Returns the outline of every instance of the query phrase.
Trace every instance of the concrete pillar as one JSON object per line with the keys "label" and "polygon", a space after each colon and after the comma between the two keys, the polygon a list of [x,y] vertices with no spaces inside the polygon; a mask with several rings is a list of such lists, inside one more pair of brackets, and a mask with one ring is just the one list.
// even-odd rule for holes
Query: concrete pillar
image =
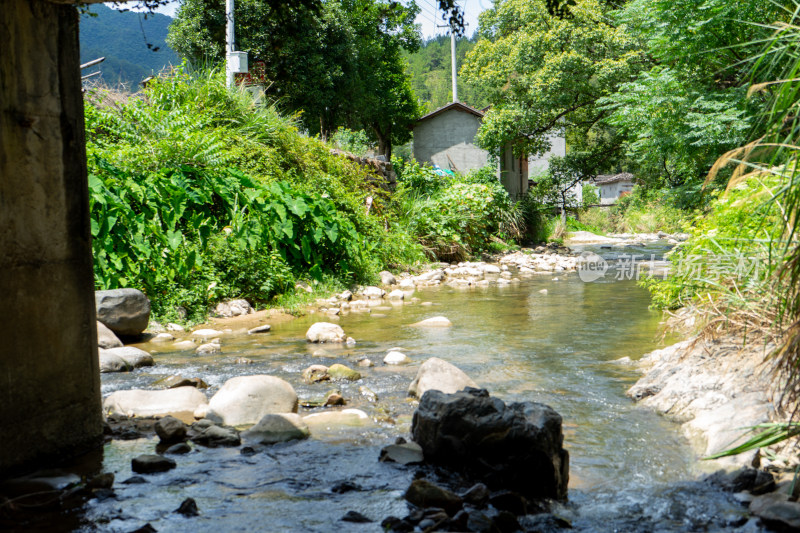
{"label": "concrete pillar", "polygon": [[99,372],[97,355],[83,113],[79,70],[78,17],[74,7],[38,0],[4,0],[0,12],[0,173],[0,476],[47,459],[65,459],[99,443],[102,433]]}

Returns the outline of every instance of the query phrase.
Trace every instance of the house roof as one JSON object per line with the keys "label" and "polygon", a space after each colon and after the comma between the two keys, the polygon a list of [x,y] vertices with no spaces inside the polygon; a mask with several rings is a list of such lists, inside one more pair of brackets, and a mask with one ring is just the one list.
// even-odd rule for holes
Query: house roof
{"label": "house roof", "polygon": [[623,181],[634,181],[634,176],[630,173],[624,172],[617,174],[601,175],[597,175],[592,181],[598,185],[604,185],[611,184]]}
{"label": "house roof", "polygon": [[451,110],[455,110],[469,113],[479,118],[483,118],[484,114],[483,112],[460,102],[452,102],[429,113],[418,119],[417,122],[430,119],[447,111]]}

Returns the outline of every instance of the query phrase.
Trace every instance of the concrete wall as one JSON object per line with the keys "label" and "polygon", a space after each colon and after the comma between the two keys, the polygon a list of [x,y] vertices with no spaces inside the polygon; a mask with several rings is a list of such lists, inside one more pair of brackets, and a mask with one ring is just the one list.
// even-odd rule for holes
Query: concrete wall
{"label": "concrete wall", "polygon": [[0,475],[45,459],[64,458],[99,443],[102,431],[99,374],[96,341],[82,98],[80,82],[77,13],[74,7],[37,0],[4,0],[0,14],[0,237],[0,381]]}
{"label": "concrete wall", "polygon": [[622,193],[631,191],[633,187],[633,182],[626,180],[608,184],[597,184],[599,190],[600,202],[601,205],[610,205],[615,203]]}
{"label": "concrete wall", "polygon": [[552,135],[547,137],[551,144],[551,149],[543,155],[537,157],[531,156],[529,159],[529,173],[532,178],[538,174],[545,171],[549,168],[549,157],[556,156],[564,157],[566,154],[566,142],[564,136],[558,136]]}
{"label": "concrete wall", "polygon": [[467,112],[450,109],[438,115],[420,122],[414,128],[414,158],[421,163],[435,164],[445,169],[456,170],[463,173],[486,166],[489,161],[489,153],[475,145],[475,137],[481,124],[481,118]]}
{"label": "concrete wall", "polygon": [[517,199],[521,197],[528,191],[529,166],[528,159],[514,155],[512,146],[508,144],[503,151],[498,170],[500,181],[512,199]]}

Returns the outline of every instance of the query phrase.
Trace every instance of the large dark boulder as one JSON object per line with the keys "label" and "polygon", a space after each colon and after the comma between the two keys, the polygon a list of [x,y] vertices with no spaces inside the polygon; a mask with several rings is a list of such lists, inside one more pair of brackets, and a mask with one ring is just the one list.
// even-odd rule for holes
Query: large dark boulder
{"label": "large dark boulder", "polygon": [[120,289],[97,291],[95,293],[97,320],[105,325],[117,335],[128,336],[136,336],[141,334],[148,326],[151,307],[149,299],[140,291],[135,289],[126,288]]}
{"label": "large dark boulder", "polygon": [[548,405],[531,402],[514,403],[507,405],[499,399],[490,397],[486,390],[469,388],[453,394],[445,394],[435,389],[425,392],[413,417],[412,426],[413,440],[423,448],[426,461],[441,465],[476,478],[495,489],[508,489],[516,491],[530,499],[566,499],[569,472],[568,453],[563,448],[562,417]]}

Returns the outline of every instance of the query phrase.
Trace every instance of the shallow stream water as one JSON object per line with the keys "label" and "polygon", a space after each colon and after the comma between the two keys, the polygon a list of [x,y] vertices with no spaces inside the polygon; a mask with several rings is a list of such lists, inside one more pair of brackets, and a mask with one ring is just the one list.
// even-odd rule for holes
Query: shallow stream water
{"label": "shallow stream water", "polygon": [[[704,469],[675,424],[625,398],[625,391],[640,375],[635,366],[618,359],[635,359],[658,346],[660,314],[648,310],[649,295],[632,281],[582,282],[575,273],[539,276],[518,284],[463,290],[448,288],[423,289],[414,294],[422,301],[414,304],[372,307],[372,314],[352,313],[336,320],[358,343],[351,348],[324,346],[325,354],[311,355],[322,347],[307,344],[303,336],[311,323],[331,318],[317,314],[277,324],[265,335],[230,334],[223,338],[222,355],[203,357],[168,351],[155,343],[141,346],[153,352],[157,365],[127,374],[103,374],[103,395],[118,389],[150,387],[158,379],[175,374],[201,378],[210,384],[209,396],[228,379],[236,375],[271,374],[291,382],[302,400],[321,398],[332,388],[339,388],[350,406],[366,411],[376,422],[369,427],[313,434],[310,440],[277,445],[247,457],[238,448],[196,449],[186,456],[175,456],[179,467],[167,473],[148,476],[145,484],[122,484],[132,476],[130,461],[136,455],[153,452],[156,440],[113,441],[105,446],[103,467],[116,474],[115,499],[89,502],[83,512],[84,530],[130,531],[148,522],[159,531],[215,532],[232,531],[380,531],[379,521],[387,516],[409,514],[401,495],[413,477],[414,469],[377,461],[381,447],[401,436],[408,437],[414,405],[406,399],[406,390],[418,367],[428,357],[437,356],[459,366],[490,393],[507,401],[537,401],[551,405],[564,417],[565,445],[570,454],[569,502],[555,511],[580,531],[757,531],[752,522],[745,525],[745,510],[728,495],[696,480]],[[308,365],[343,363],[355,368],[356,359],[365,355],[378,365],[373,368],[358,368],[364,379],[355,383],[304,385],[299,375]],[[382,366],[383,355],[397,346],[415,362],[403,367]],[[436,315],[445,315],[454,323],[452,328],[413,328],[409,324]],[[196,499],[201,515],[189,519],[173,512],[187,496]],[[338,521],[350,509],[376,520],[369,525]],[[361,396],[358,386],[370,387],[380,399],[372,404]],[[361,489],[340,493],[331,489],[346,480]],[[236,357],[250,358],[254,364],[235,364]]]}

